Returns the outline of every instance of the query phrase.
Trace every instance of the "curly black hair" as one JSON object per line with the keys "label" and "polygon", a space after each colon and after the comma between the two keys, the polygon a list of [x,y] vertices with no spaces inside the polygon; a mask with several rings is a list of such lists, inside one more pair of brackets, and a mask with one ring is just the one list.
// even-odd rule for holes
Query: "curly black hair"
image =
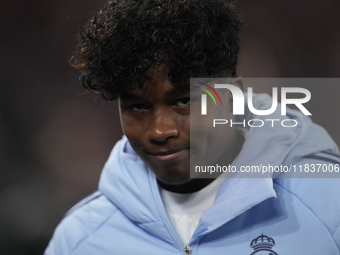
{"label": "curly black hair", "polygon": [[239,33],[242,26],[241,18],[234,5],[232,0],[115,0],[110,2],[80,29],[79,38],[79,44],[74,55],[71,59],[71,65],[81,72],[80,78],[85,88],[101,94],[104,99],[113,100],[119,97],[123,89],[142,85],[149,67],[165,64],[169,71],[168,75],[171,82],[175,84],[187,84],[190,77],[218,77],[235,75],[238,55],[240,46]]}

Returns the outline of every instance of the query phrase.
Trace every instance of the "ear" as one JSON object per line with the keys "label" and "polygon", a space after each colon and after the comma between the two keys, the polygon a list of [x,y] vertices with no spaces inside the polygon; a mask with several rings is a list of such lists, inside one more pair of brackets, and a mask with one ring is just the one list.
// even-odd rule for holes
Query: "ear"
{"label": "ear", "polygon": [[[243,93],[244,84],[243,86],[243,78],[240,76],[236,75],[229,78],[229,83],[238,87],[242,90]],[[231,93],[229,90],[229,100],[228,100],[230,105],[229,105],[232,113],[233,109],[233,98]]]}
{"label": "ear", "polygon": [[243,81],[243,80],[241,76],[235,75],[237,76],[232,76],[231,79],[230,83],[233,85],[238,86],[243,92],[243,86],[244,88]]}

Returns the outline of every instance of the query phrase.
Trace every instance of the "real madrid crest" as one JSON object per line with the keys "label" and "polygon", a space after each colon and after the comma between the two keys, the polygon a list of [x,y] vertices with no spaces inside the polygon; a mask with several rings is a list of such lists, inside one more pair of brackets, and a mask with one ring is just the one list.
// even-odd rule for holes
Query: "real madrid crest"
{"label": "real madrid crest", "polygon": [[274,250],[273,252],[272,247],[275,246],[275,242],[274,239],[262,234],[262,235],[252,240],[250,244],[250,247],[254,249],[254,252],[250,254],[252,255],[278,255]]}

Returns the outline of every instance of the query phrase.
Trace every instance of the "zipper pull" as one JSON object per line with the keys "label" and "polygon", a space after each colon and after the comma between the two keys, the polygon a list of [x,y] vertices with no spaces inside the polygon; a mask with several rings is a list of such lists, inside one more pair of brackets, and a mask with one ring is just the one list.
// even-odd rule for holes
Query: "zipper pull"
{"label": "zipper pull", "polygon": [[191,255],[191,248],[187,245],[185,245],[184,250],[184,254],[187,255]]}

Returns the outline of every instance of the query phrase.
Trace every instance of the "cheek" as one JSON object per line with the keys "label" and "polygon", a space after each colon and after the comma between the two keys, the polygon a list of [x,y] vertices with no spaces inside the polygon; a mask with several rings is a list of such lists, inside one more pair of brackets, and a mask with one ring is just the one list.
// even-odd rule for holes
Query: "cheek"
{"label": "cheek", "polygon": [[121,124],[122,130],[123,132],[130,142],[131,143],[132,143],[140,138],[142,133],[143,125],[127,114],[121,113],[120,120],[121,118]]}
{"label": "cheek", "polygon": [[[190,142],[190,146],[192,150],[192,155],[196,155],[195,160],[203,159],[203,161],[207,161],[210,157],[211,159],[215,158],[219,151],[225,148],[230,141],[230,137],[234,131],[230,126],[230,122],[233,118],[230,108],[226,105],[220,106],[216,106],[213,104],[208,104],[207,115],[201,115],[201,109],[197,110],[196,115],[191,116]],[[228,121],[228,124],[222,125],[214,125],[214,119],[222,119]]]}
{"label": "cheek", "polygon": [[176,121],[177,123],[177,127],[179,127],[180,133],[184,134],[182,135],[188,135],[189,137],[190,133],[190,125],[191,121],[190,120],[190,116],[188,115],[184,115],[186,116],[179,116]]}

